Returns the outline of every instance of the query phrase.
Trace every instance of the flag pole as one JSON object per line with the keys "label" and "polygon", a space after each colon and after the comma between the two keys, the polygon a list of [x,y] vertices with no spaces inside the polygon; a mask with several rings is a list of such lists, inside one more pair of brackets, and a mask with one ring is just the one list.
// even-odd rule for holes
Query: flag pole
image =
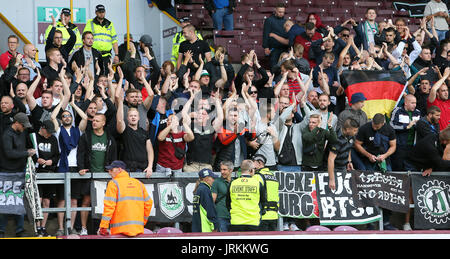
{"label": "flag pole", "polygon": [[127,27],[127,49],[130,49],[130,36],[129,19],[129,0],[126,0],[126,11]]}

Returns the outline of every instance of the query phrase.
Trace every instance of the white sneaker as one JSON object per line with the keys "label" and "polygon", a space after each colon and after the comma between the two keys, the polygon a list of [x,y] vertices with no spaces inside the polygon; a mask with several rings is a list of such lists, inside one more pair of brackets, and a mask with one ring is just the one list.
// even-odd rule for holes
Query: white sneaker
{"label": "white sneaker", "polygon": [[88,235],[88,232],[86,228],[82,227],[81,231],[79,235],[83,236],[84,235]]}
{"label": "white sneaker", "polygon": [[410,223],[405,223],[403,226],[403,230],[407,231],[411,231],[412,229]]}
{"label": "white sneaker", "polygon": [[290,230],[289,225],[288,223],[284,223],[283,227],[283,231],[289,231]]}
{"label": "white sneaker", "polygon": [[300,229],[296,226],[297,225],[293,223],[289,225],[289,230],[292,231],[300,231]]}

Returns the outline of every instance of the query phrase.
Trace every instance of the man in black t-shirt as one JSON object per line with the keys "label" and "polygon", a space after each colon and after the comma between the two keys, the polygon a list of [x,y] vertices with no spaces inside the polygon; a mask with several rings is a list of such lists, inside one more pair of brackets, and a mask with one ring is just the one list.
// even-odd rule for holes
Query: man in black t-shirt
{"label": "man in black t-shirt", "polygon": [[[187,39],[180,44],[178,60],[177,61],[177,70],[179,69],[184,58],[185,53],[190,51],[192,58],[193,62],[199,65],[200,63],[199,58],[206,59],[206,63],[211,61],[211,54],[209,46],[207,42],[198,38],[195,32],[195,27],[190,24],[183,28],[183,35]],[[197,71],[192,62],[187,64],[188,68],[190,68],[191,76]]]}
{"label": "man in black t-shirt", "polygon": [[373,118],[372,122],[369,122],[361,126],[356,136],[355,145],[356,153],[360,159],[356,158],[353,158],[353,162],[355,169],[364,170],[378,170],[391,171],[391,165],[389,157],[396,151],[396,137],[395,132],[391,126],[385,123],[385,118],[383,114],[378,113]]}
{"label": "man in black t-shirt", "polygon": [[153,170],[152,170],[154,158],[154,154],[153,147],[148,132],[140,127],[139,126],[139,121],[140,117],[139,112],[136,108],[129,108],[127,114],[127,123],[125,125],[123,104],[124,100],[122,89],[119,89],[116,94],[116,98],[118,106],[116,116],[116,127],[117,131],[122,137],[124,148],[122,155],[122,160],[126,163],[128,171],[132,172],[141,171],[146,172],[146,177],[150,177],[152,174]]}

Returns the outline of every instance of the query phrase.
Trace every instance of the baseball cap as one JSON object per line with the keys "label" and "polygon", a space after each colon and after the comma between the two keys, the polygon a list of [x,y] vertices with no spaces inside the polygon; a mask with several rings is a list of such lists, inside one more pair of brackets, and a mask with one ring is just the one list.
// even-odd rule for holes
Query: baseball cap
{"label": "baseball cap", "polygon": [[105,166],[106,171],[107,170],[110,170],[114,168],[117,168],[126,169],[126,165],[123,161],[119,160],[115,160],[109,165]]}
{"label": "baseball cap", "polygon": [[105,12],[105,6],[100,4],[95,7],[95,12]]}
{"label": "baseball cap", "polygon": [[267,161],[265,156],[261,154],[255,154],[252,158],[253,161],[259,161],[264,163],[265,165],[266,161]]}
{"label": "baseball cap", "polygon": [[209,72],[206,70],[202,70],[200,77],[205,76],[210,76]]}
{"label": "baseball cap", "polygon": [[26,128],[32,128],[32,126],[26,114],[21,112],[19,112],[13,117],[15,122],[17,121],[18,122],[24,126]]}
{"label": "baseball cap", "polygon": [[198,172],[200,178],[204,178],[205,177],[210,176],[214,178],[215,178],[219,177],[215,174],[213,172],[211,169],[203,168],[205,169],[200,170],[199,173]]}
{"label": "baseball cap", "polygon": [[56,132],[54,125],[54,123],[50,120],[47,120],[43,121],[43,122],[41,127],[45,129],[46,129],[49,134],[52,134]]}
{"label": "baseball cap", "polygon": [[147,45],[153,46],[152,45],[152,37],[150,35],[146,34],[145,34],[143,35],[142,35],[139,41]]}
{"label": "baseball cap", "polygon": [[351,104],[354,104],[358,102],[367,100],[367,99],[364,95],[363,93],[359,92],[355,93],[351,96]]}
{"label": "baseball cap", "polygon": [[61,10],[61,14],[68,15],[70,16],[71,14],[71,12],[69,8],[64,8]]}

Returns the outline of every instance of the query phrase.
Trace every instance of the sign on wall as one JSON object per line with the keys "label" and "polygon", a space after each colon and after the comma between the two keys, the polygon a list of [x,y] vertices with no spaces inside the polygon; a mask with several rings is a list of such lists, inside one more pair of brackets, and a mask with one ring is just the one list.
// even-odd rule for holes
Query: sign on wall
{"label": "sign on wall", "polygon": [[[45,33],[48,27],[48,26],[52,24],[52,20],[51,16],[55,17],[56,21],[60,18],[61,10],[69,7],[45,7],[37,6],[37,18],[38,32],[37,39],[38,44],[45,44]],[[86,8],[73,8],[73,13],[72,11],[73,22],[78,28],[81,34],[83,31],[87,20],[86,17]]]}

